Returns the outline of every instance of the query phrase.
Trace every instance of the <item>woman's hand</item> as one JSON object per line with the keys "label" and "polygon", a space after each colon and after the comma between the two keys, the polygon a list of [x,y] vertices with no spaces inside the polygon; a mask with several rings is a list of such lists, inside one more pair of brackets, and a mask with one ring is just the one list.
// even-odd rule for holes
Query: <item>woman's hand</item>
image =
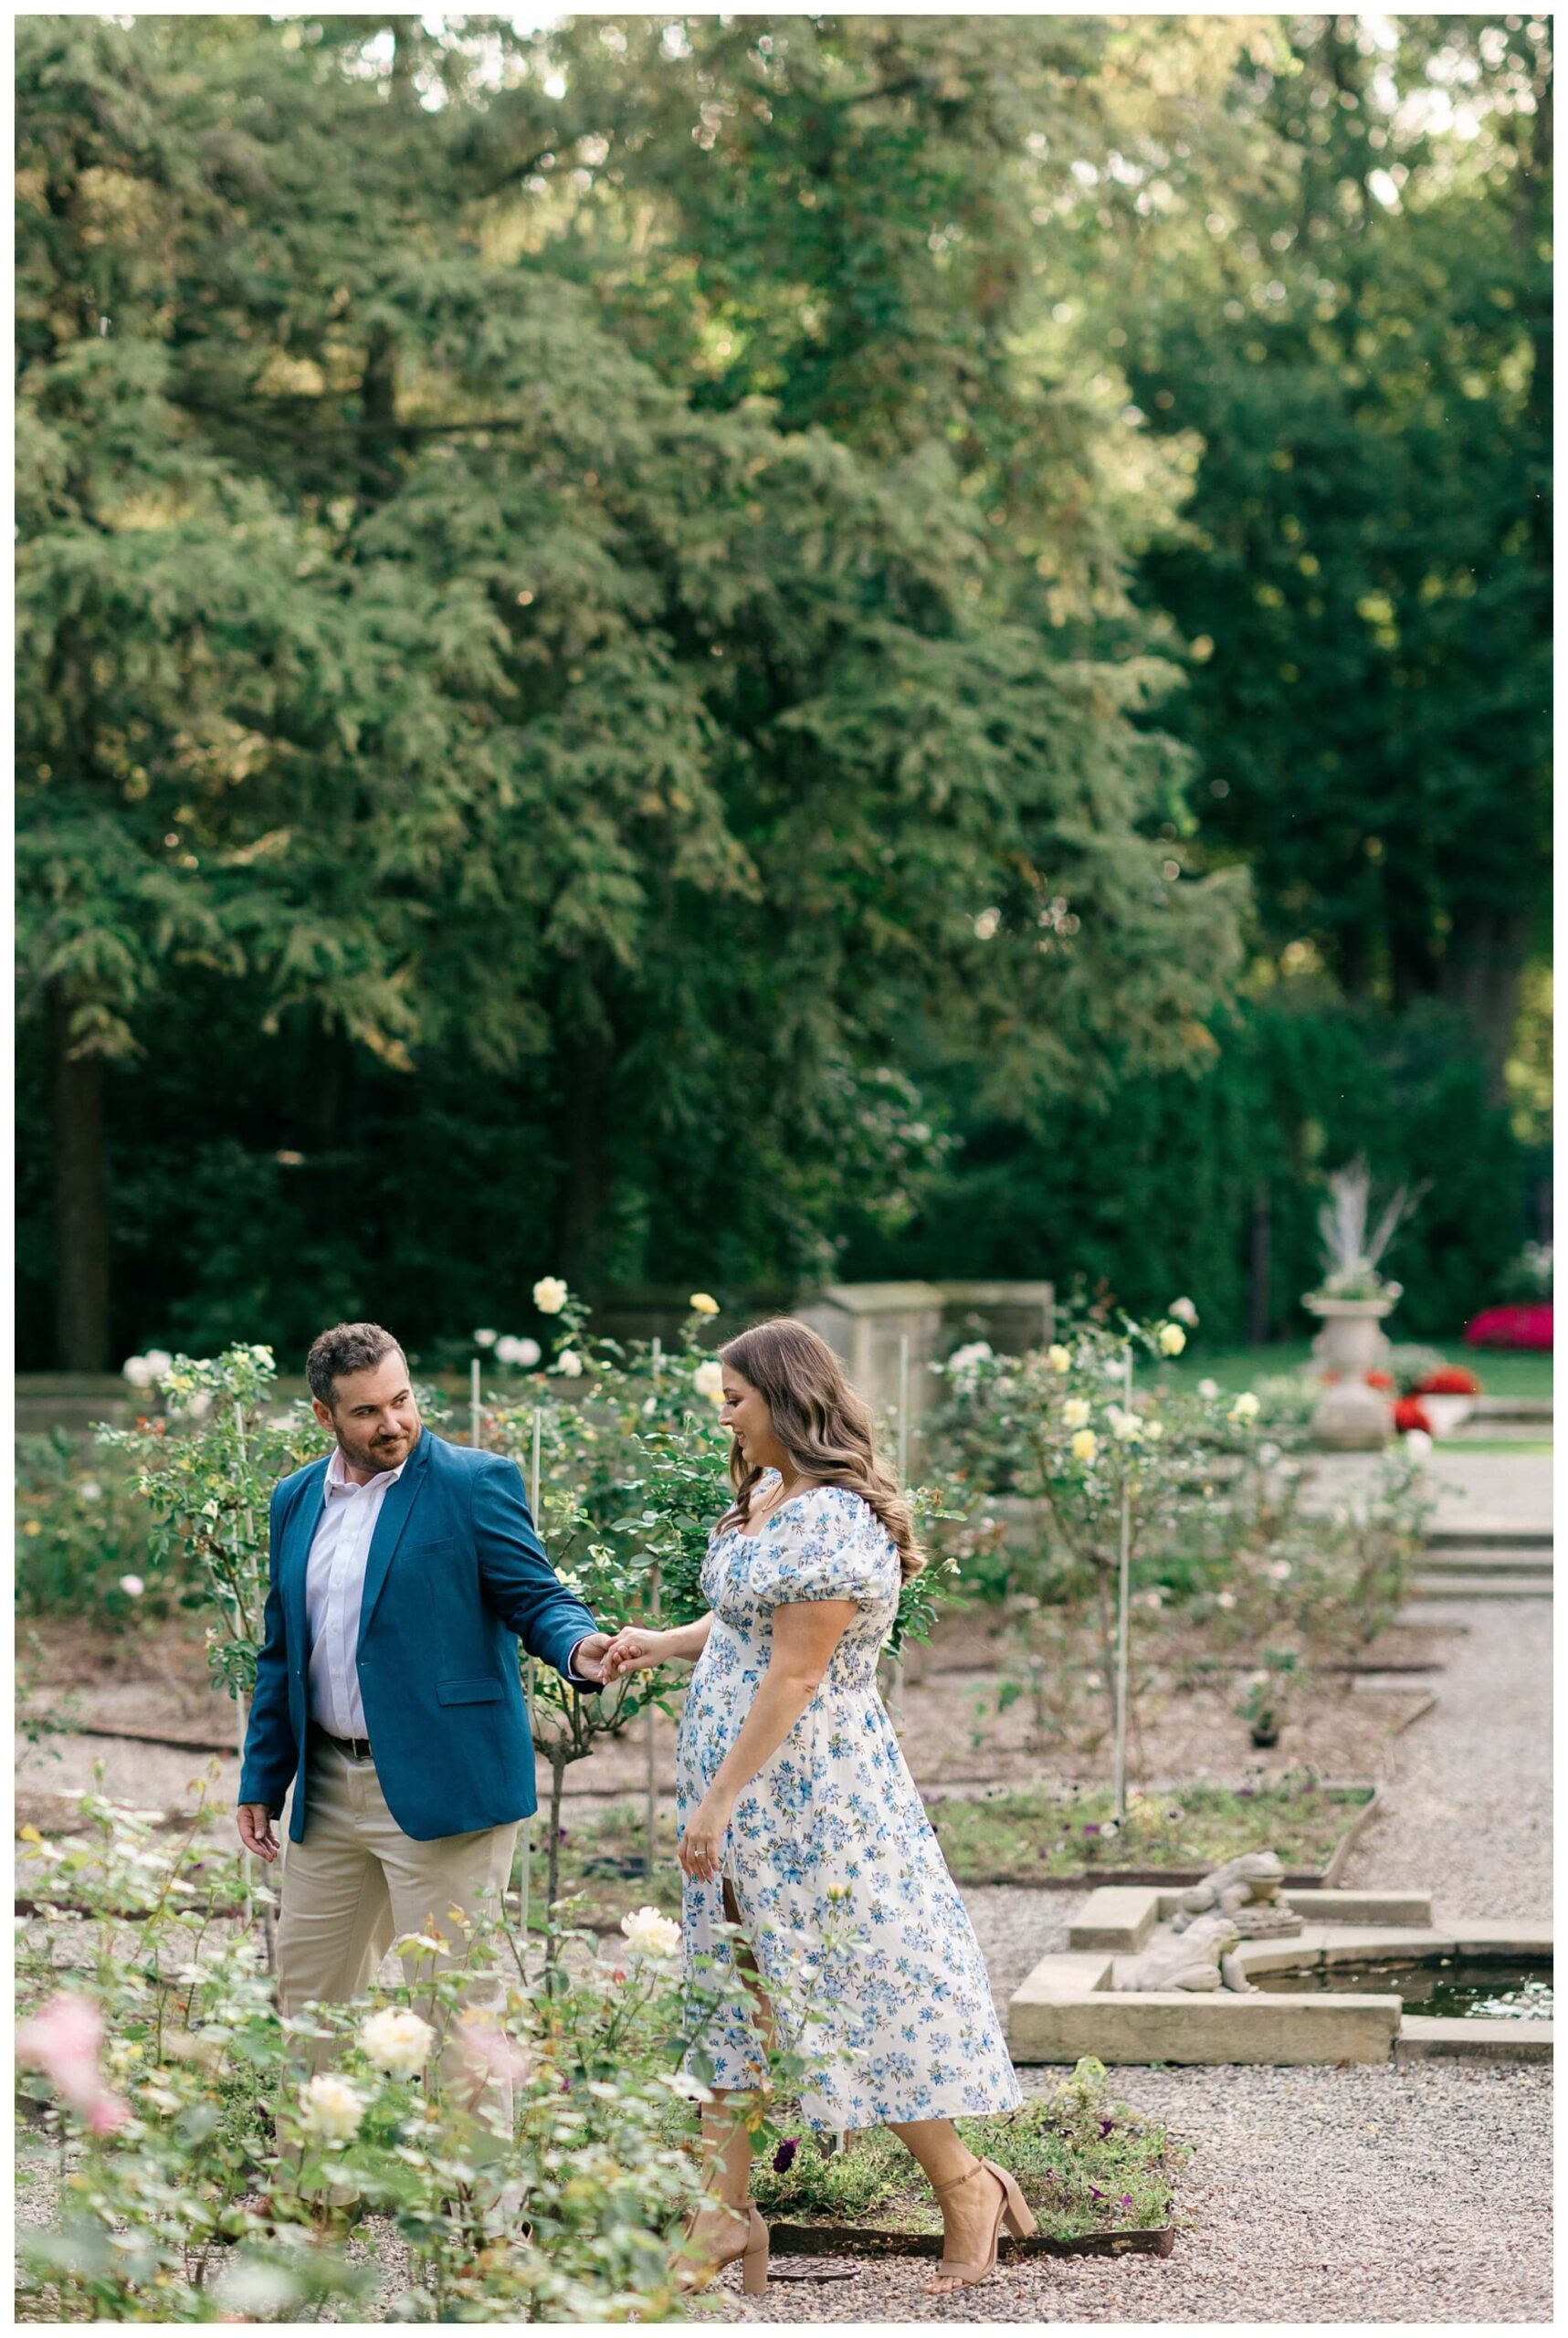
{"label": "woman's hand", "polygon": [[714,1880],[720,1873],[724,1841],[733,1810],[732,1800],[710,1787],[687,1825],[678,1849],[678,1861],[684,1873],[697,1880]]}
{"label": "woman's hand", "polygon": [[640,1627],[624,1627],[614,1638],[602,1658],[605,1681],[608,1684],[637,1669],[653,1668],[667,1659],[665,1643],[668,1635]]}

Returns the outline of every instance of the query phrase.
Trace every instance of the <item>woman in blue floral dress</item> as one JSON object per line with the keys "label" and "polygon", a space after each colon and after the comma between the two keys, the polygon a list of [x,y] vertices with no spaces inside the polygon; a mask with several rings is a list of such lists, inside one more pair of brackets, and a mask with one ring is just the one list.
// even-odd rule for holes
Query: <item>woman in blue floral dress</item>
{"label": "woman in blue floral dress", "polygon": [[[695,1659],[676,1756],[686,1955],[729,1956],[725,1922],[740,1926],[760,1987],[805,1985],[813,2019],[796,2044],[812,2066],[801,2109],[808,2125],[841,2131],[885,2123],[902,2138],[942,2199],[946,2249],[932,2287],[940,2291],[990,2274],[1002,2225],[1026,2233],[1034,2222],[1010,2175],[963,2145],[952,2118],[1012,2111],[1022,2099],[994,2008],[984,1958],[877,1690],[877,1659],[896,1616],[902,1581],[923,1564],[906,1503],[873,1450],[871,1417],[824,1341],[787,1318],[755,1327],[720,1351],[735,1501],[711,1534],[701,1583],[711,1611],[695,1624],[665,1633],[627,1627],[605,1655],[606,1680],[676,1659]],[[700,2221],[696,2245],[713,2265],[745,2255],[748,2287],[765,2278],[765,2232],[748,2201],[749,2141],[725,2101],[761,2083],[764,2067],[754,2031],[741,2022],[705,2041],[714,2101],[704,2116],[713,2204]]]}

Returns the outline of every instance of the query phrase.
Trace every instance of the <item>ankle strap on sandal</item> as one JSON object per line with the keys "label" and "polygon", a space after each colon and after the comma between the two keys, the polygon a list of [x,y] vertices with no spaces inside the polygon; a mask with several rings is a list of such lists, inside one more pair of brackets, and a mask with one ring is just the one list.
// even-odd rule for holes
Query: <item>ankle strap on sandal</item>
{"label": "ankle strap on sandal", "polygon": [[977,2157],[969,2169],[961,2175],[942,2184],[933,2185],[932,2189],[934,2194],[939,2196],[956,2188],[971,2180],[975,2174],[984,2172],[986,2164],[984,2159]]}

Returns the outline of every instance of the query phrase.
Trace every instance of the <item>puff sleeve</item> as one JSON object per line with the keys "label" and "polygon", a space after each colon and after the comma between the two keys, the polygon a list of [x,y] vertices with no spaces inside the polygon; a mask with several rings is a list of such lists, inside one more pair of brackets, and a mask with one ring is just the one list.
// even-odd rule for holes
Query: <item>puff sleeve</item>
{"label": "puff sleeve", "polygon": [[880,1605],[899,1596],[900,1570],[896,1550],[877,1515],[862,1499],[844,1487],[820,1487],[784,1504],[762,1530],[747,1585],[759,1605],[770,1606],[811,1601],[850,1600],[868,1606]]}

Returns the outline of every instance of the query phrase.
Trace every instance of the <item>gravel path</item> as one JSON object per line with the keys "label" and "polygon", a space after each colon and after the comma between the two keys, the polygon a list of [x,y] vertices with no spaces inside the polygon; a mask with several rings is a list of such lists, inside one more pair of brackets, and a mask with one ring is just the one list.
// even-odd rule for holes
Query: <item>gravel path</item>
{"label": "gravel path", "polygon": [[1387,1758],[1386,1807],[1352,1848],[1344,1883],[1431,1889],[1440,1913],[1543,1917],[1552,1911],[1552,1646],[1550,1605],[1538,1601],[1475,1600],[1424,1605],[1423,1619],[1459,1627],[1447,1644],[1447,1669],[1437,1678],[1436,1708],[1392,1743]]}
{"label": "gravel path", "polygon": [[[742,2300],[735,2275],[726,2276],[725,2319],[778,2322],[1551,2322],[1552,2073],[1548,2066],[1439,2062],[1348,2068],[1130,2069],[1112,2072],[1113,2088],[1135,2109],[1163,2119],[1194,2147],[1177,2192],[1182,2229],[1172,2258],[1030,2261],[952,2300],[921,2295],[930,2267],[915,2259],[868,2265],[848,2280],[773,2284],[763,2301]],[[1551,1638],[1536,1602],[1470,1602],[1432,1606],[1428,1620],[1454,1627],[1435,1711],[1394,1743],[1387,1816],[1357,1844],[1345,1882],[1432,1889],[1441,1911],[1540,1916],[1551,1911]],[[1001,2009],[1037,1956],[1062,1947],[1078,1892],[974,1888],[965,1894]],[[1036,2068],[1020,2072],[1026,2092],[1051,2091],[1063,2073]]]}
{"label": "gravel path", "polygon": [[[1138,2069],[1114,2074],[1117,2089],[1136,2109],[1165,2118],[1198,2146],[1179,2193],[1189,2223],[1169,2259],[1032,2260],[946,2300],[922,2296],[929,2261],[868,2266],[847,2280],[772,2284],[763,2300],[743,2301],[726,2274],[725,2320],[790,2322],[1550,2323],[1551,2080],[1544,2069],[1457,2063],[1358,2068]],[[1026,2089],[1049,2091],[1059,2073],[1027,2071]]]}

